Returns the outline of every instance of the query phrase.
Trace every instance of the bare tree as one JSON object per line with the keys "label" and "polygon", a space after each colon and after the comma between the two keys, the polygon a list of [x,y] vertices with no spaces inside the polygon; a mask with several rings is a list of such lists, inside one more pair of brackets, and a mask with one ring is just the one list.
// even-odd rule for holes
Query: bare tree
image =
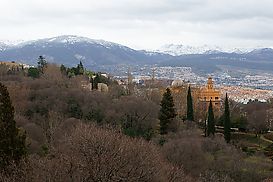
{"label": "bare tree", "polygon": [[179,181],[192,181],[192,178],[186,176],[181,168],[173,166],[165,160],[157,147],[151,143],[140,139],[133,139],[125,136],[112,130],[108,130],[97,128],[94,125],[78,124],[70,135],[63,135],[59,142],[49,155],[42,157],[35,155],[31,155],[26,162],[22,162],[22,166],[14,168],[14,173],[9,175],[0,172],[0,180],[7,182],[20,180],[21,181],[77,181],[129,181],[168,181],[172,182]]}

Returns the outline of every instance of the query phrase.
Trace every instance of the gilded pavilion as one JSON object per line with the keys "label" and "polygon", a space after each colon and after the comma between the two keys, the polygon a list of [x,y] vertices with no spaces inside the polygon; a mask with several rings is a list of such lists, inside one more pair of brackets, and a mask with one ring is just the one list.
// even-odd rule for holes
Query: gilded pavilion
{"label": "gilded pavilion", "polygon": [[[203,119],[207,116],[206,115],[210,101],[211,100],[212,102],[215,115],[217,117],[219,116],[221,107],[221,93],[219,89],[214,88],[214,84],[213,79],[209,76],[207,83],[207,85],[202,87],[194,85],[191,85],[191,93],[193,100],[193,104],[195,112],[195,118]],[[172,84],[171,89],[174,100],[175,105],[178,116],[183,117],[185,116],[186,112],[186,101],[189,84],[181,81],[174,81]]]}

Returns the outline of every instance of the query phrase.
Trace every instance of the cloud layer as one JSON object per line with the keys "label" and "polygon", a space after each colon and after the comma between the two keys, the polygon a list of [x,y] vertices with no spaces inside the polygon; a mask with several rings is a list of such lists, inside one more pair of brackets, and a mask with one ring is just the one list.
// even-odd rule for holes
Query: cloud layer
{"label": "cloud layer", "polygon": [[86,0],[11,0],[2,0],[0,8],[0,20],[1,24],[0,35],[0,39],[31,39],[47,37],[65,34],[75,34],[97,39],[105,39],[137,48],[156,48],[164,44],[171,43],[197,45],[204,44],[215,44],[223,46],[246,46],[250,47],[259,46],[269,46],[273,45],[273,4],[272,0],[179,0]]}

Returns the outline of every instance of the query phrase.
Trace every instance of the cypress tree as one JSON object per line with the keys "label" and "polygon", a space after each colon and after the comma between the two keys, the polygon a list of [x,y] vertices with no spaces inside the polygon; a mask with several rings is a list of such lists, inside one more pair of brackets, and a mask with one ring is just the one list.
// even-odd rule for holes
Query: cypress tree
{"label": "cypress tree", "polygon": [[47,65],[47,62],[43,56],[39,56],[37,64],[38,64],[38,68],[41,73],[44,73],[44,69]]}
{"label": "cypress tree", "polygon": [[193,103],[191,93],[191,89],[189,85],[188,89],[187,100],[187,120],[193,121],[194,119],[193,107]]}
{"label": "cypress tree", "polygon": [[167,88],[165,94],[164,92],[163,97],[160,104],[161,108],[159,113],[160,127],[160,135],[167,134],[168,130],[168,127],[170,123],[176,116],[174,105],[173,98],[171,94],[171,92],[169,88]]}
{"label": "cypress tree", "polygon": [[82,63],[80,60],[80,62],[77,66],[77,75],[83,75],[84,73],[84,68]]}
{"label": "cypress tree", "polygon": [[97,72],[93,80],[93,83],[94,89],[98,89],[98,83],[100,83],[100,76]]}
{"label": "cypress tree", "polygon": [[92,90],[96,89],[94,88],[95,84],[94,85],[94,80],[93,76],[91,76],[91,80],[90,81],[92,86]]}
{"label": "cypress tree", "polygon": [[25,132],[21,132],[16,126],[16,123],[14,119],[14,108],[12,105],[8,91],[6,87],[1,83],[0,84],[0,168],[4,168],[12,162],[19,162],[19,161],[22,157],[26,155],[26,144],[25,142],[26,136]]}
{"label": "cypress tree", "polygon": [[207,126],[208,128],[207,130],[208,134],[206,135],[210,136],[211,134],[214,135],[215,133],[215,125],[214,116],[212,102],[210,99],[210,102],[208,110],[208,122]]}
{"label": "cypress tree", "polygon": [[224,118],[224,137],[227,143],[231,142],[230,141],[231,134],[230,131],[230,118],[229,103],[227,93],[226,94],[225,103]]}

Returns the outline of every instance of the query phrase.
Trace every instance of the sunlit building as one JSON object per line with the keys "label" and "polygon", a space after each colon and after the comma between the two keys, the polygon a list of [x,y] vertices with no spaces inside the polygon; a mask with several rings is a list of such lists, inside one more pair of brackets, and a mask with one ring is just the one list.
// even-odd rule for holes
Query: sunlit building
{"label": "sunlit building", "polygon": [[191,86],[191,94],[193,99],[193,103],[196,119],[200,119],[204,120],[205,119],[208,108],[210,101],[212,101],[214,112],[216,117],[220,116],[221,102],[221,93],[219,89],[214,88],[214,83],[211,77],[210,78],[209,76],[208,81],[206,86],[192,85],[188,83],[181,81],[177,80],[173,81],[173,82],[170,89],[171,89],[174,100],[175,105],[178,116],[183,117],[185,117],[186,114],[187,98],[188,87]]}

